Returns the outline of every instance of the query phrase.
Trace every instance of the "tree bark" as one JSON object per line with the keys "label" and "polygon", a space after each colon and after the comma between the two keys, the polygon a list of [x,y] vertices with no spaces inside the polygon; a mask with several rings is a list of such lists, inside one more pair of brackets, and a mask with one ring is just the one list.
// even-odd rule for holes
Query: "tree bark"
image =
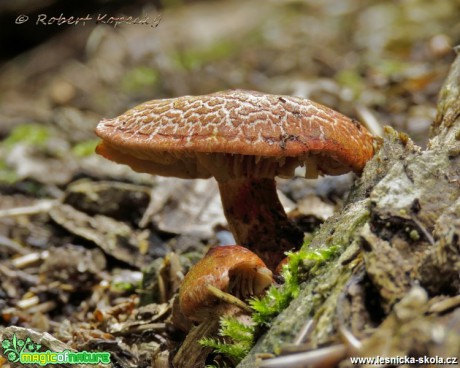
{"label": "tree bark", "polygon": [[[238,367],[251,368],[256,366],[257,354],[277,352],[283,344],[291,343],[306,321],[313,318],[315,325],[309,336],[309,349],[339,342],[340,329],[346,329],[363,342],[363,347],[357,354],[364,356],[460,356],[460,212],[460,56],[457,56],[439,96],[438,113],[431,130],[431,139],[426,150],[421,150],[405,135],[386,126],[383,146],[366,167],[362,177],[357,180],[342,212],[326,221],[311,243],[310,248],[326,248],[333,245],[340,246],[343,251],[339,257],[318,267],[303,266],[308,277],[301,287],[301,293],[273,322],[270,328]],[[350,366],[346,358],[340,366]],[[435,338],[433,331],[443,332]]]}

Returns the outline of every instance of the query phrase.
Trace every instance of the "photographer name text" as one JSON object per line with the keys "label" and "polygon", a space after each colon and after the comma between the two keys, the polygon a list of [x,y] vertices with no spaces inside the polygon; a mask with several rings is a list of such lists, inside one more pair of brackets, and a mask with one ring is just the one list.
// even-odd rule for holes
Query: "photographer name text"
{"label": "photographer name text", "polygon": [[159,25],[161,18],[160,14],[152,19],[150,16],[146,15],[136,17],[130,16],[110,16],[107,14],[98,14],[97,16],[88,14],[85,16],[66,16],[62,13],[58,16],[50,16],[46,14],[38,14],[35,19],[30,19],[29,16],[22,14],[16,17],[15,24],[23,24],[29,22],[34,22],[36,26],[50,26],[54,25],[60,26],[64,25],[81,26],[86,26],[87,23],[97,24],[104,24],[112,26],[115,28],[123,24],[138,25],[147,25],[155,28]]}

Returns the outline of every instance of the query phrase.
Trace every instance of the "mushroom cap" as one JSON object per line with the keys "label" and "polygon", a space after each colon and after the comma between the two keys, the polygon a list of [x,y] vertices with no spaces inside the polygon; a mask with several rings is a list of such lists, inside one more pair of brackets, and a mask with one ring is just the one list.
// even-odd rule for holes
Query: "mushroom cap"
{"label": "mushroom cap", "polygon": [[[218,169],[224,165],[232,168],[231,177],[260,175],[269,177],[275,175],[292,176],[296,166],[306,163],[312,177],[318,172],[334,175],[352,171],[360,174],[366,162],[374,155],[373,138],[366,129],[357,122],[327,107],[303,98],[266,94],[254,91],[228,90],[201,96],[185,96],[171,99],[153,100],[142,104],[113,119],[103,119],[96,128],[96,134],[103,140],[96,149],[98,153],[111,160],[129,165],[136,171],[186,178],[205,178],[219,175]],[[235,159],[229,165],[228,157]],[[241,168],[235,169],[235,160]]]}
{"label": "mushroom cap", "polygon": [[229,293],[240,298],[246,298],[253,295],[259,295],[273,282],[272,273],[257,255],[245,248],[237,245],[218,246],[209,250],[203,259],[196,263],[185,276],[179,292],[179,302],[181,310],[185,316],[194,321],[202,321],[212,316],[221,315],[225,310],[227,306],[219,300],[208,290],[207,286],[211,285],[222,291]]}

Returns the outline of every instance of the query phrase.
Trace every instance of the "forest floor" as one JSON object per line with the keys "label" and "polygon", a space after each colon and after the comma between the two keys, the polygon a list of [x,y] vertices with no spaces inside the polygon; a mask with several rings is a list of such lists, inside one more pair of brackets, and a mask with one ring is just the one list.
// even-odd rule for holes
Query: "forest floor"
{"label": "forest floor", "polygon": [[[460,40],[459,3],[422,0],[394,2],[370,1],[364,6],[353,1],[285,1],[245,1],[193,2],[168,7],[161,13],[147,6],[130,15],[147,17],[145,24],[97,24],[97,11],[85,25],[42,25],[32,18],[34,32],[53,27],[59,30],[43,43],[0,64],[0,323],[3,342],[15,334],[19,340],[31,339],[54,350],[110,351],[114,367],[166,367],[186,336],[170,323],[172,300],[186,271],[212,246],[231,241],[215,183],[210,180],[176,180],[135,173],[126,167],[112,163],[93,153],[98,140],[93,131],[101,117],[113,117],[146,100],[240,88],[305,97],[331,107],[370,126],[375,134],[382,135],[385,124],[408,135],[412,142],[399,152],[405,158],[427,147],[430,127],[435,119],[438,94],[456,54],[451,50]],[[329,217],[340,214],[356,176],[346,175],[310,180],[299,178],[278,181],[282,204],[306,234],[314,234]],[[381,155],[394,158],[391,148],[399,150],[396,137]],[[364,237],[371,248],[380,242],[368,232]],[[388,314],[392,303],[378,306],[379,313]],[[368,263],[387,255],[383,254],[368,256]],[[0,354],[0,365],[8,366],[7,357]],[[394,300],[402,296],[395,292]]]}

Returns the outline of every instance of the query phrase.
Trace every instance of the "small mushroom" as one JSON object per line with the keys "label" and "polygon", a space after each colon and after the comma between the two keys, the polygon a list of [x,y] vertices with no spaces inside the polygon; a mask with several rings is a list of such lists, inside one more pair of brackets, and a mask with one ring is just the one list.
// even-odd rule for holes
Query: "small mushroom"
{"label": "small mushroom", "polygon": [[357,122],[331,109],[306,99],[241,90],[230,90],[202,96],[187,96],[171,99],[155,100],[144,103],[113,119],[104,119],[97,126],[96,133],[102,140],[95,151],[110,160],[128,165],[136,171],[182,178],[214,178],[218,181],[225,214],[230,228],[238,244],[242,244],[255,252],[265,261],[269,268],[273,270],[282,258],[285,251],[300,246],[303,240],[303,233],[288,219],[276,193],[275,176],[292,177],[297,166],[306,166],[306,177],[315,178],[319,174],[337,175],[352,171],[360,174],[366,162],[374,155],[373,139],[366,129]]}
{"label": "small mushroom", "polygon": [[[199,344],[198,340],[215,335],[218,329],[220,317],[225,316],[235,318],[241,323],[249,325],[254,324],[249,316],[251,310],[243,300],[253,295],[258,296],[273,282],[272,273],[258,256],[245,248],[237,245],[217,246],[208,252],[205,257],[193,266],[186,275],[180,288],[178,301],[173,304],[172,321],[175,327],[184,330],[190,330],[173,360],[174,367],[183,368],[204,366],[206,358],[210,351]],[[190,321],[196,322],[195,326],[190,329]]]}
{"label": "small mushroom", "polygon": [[192,267],[183,280],[179,293],[179,305],[182,312],[189,319],[197,322],[201,322],[211,318],[217,318],[225,314],[236,305],[239,309],[246,309],[245,304],[240,300],[259,295],[273,282],[272,273],[258,256],[245,248],[237,245],[215,247],[208,251],[204,258]]}

